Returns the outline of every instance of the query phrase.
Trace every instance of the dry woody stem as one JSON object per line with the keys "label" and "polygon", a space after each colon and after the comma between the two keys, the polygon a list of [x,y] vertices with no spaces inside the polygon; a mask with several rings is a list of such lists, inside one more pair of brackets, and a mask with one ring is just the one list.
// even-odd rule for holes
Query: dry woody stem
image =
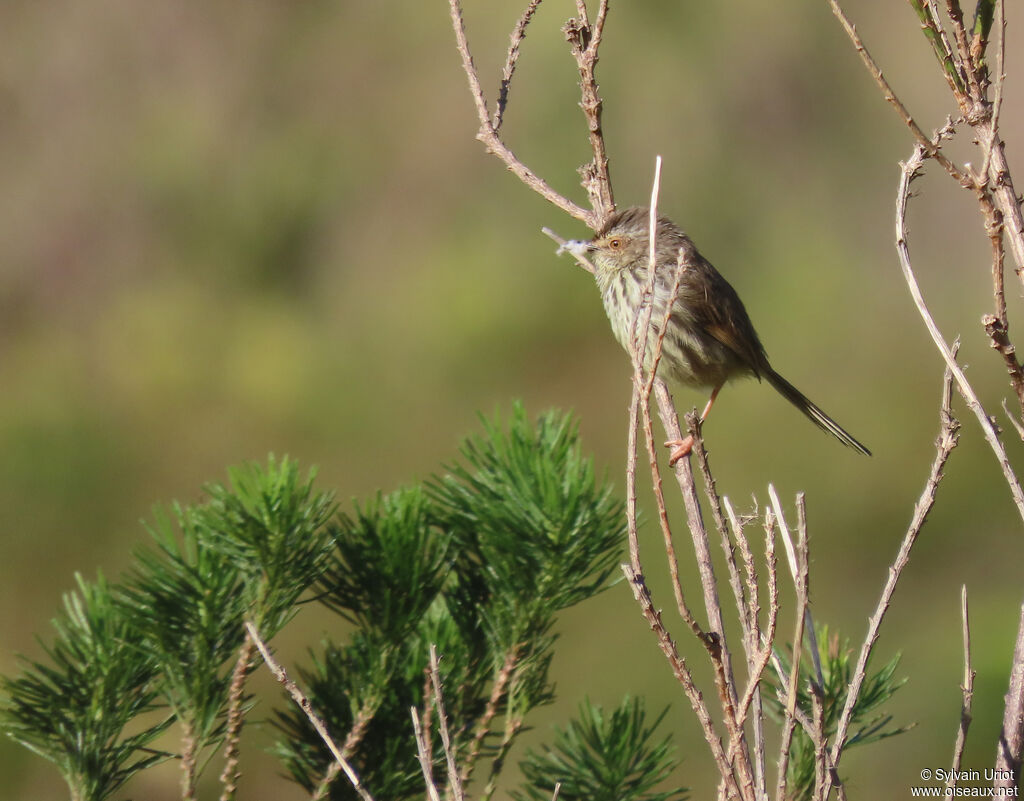
{"label": "dry woody stem", "polygon": [[[935,498],[947,462],[958,441],[959,424],[951,412],[953,387],[966,399],[1000,465],[1023,520],[1024,496],[995,428],[956,360],[957,344],[948,345],[930,315],[911,268],[905,219],[910,184],[927,159],[934,159],[956,182],[976,194],[992,253],[993,312],[984,319],[985,331],[1003,360],[1024,421],[1024,373],[1011,340],[1003,283],[1006,241],[1024,283],[1024,224],[998,129],[1002,97],[1005,39],[1003,2],[996,2],[996,73],[989,78],[988,27],[967,28],[956,0],[910,0],[956,102],[957,116],[929,137],[887,80],[837,0],[827,1],[878,87],[917,141],[914,153],[902,169],[897,202],[897,251],[912,297],[945,362],[938,436],[931,468],[869,620],[834,734],[827,736],[822,660],[811,611],[809,537],[803,495],[797,495],[796,543],[792,542],[778,494],[769,486],[771,502],[761,515],[739,515],[717,488],[695,414],[687,418],[705,496],[717,532],[738,624],[739,653],[727,637],[719,584],[689,455],[673,464],[686,518],[704,605],[699,611],[688,603],[663,485],[650,408],[653,396],[666,437],[671,441],[683,440],[680,419],[668,388],[656,374],[673,298],[666,305],[665,319],[653,319],[654,259],[649,262],[649,282],[633,325],[632,382],[626,469],[629,560],[622,568],[641,612],[699,722],[719,774],[718,799],[769,800],[766,740],[779,744],[774,796],[781,801],[797,791],[788,785],[792,741],[798,727],[808,736],[814,752],[813,800],[847,797],[838,772],[880,628]],[[608,0],[597,0],[593,17],[584,0],[576,0],[576,14],[562,28],[578,70],[581,106],[593,159],[579,170],[590,208],[584,208],[560,194],[517,159],[499,135],[523,39],[540,2],[529,0],[513,29],[492,117],[470,51],[459,0],[449,0],[452,25],[480,125],[476,138],[528,187],[596,231],[615,209],[601,119],[603,104],[594,72],[608,16]],[[668,572],[679,620],[708,658],[719,708],[713,712],[645,581],[638,526],[638,457],[643,437]],[[1024,619],[1022,615],[1000,751],[1000,763],[1019,768],[1024,730]],[[777,640],[781,606],[776,554],[777,535],[786,549],[796,598],[788,668]],[[770,669],[783,689],[783,722],[778,742],[766,735],[761,685]],[[954,163],[942,146],[962,125],[970,126],[982,149],[981,170]],[[959,766],[969,722],[973,682],[965,594],[963,603],[965,666],[962,715],[953,764]],[[429,773],[429,742],[414,712],[427,786],[433,799],[439,795]],[[746,529],[760,517],[764,533],[761,565]],[[652,252],[660,175],[660,158],[651,195]],[[811,676],[807,703],[798,702],[801,676]],[[677,292],[687,264],[680,253],[672,293]],[[580,252],[573,252],[582,268],[594,273],[594,268]],[[441,711],[440,685],[434,686],[435,703]],[[545,229],[561,245],[565,240]]]}
{"label": "dry woody stem", "polygon": [[314,711],[308,698],[288,676],[286,671],[274,658],[253,624],[247,621],[245,625],[248,636],[258,649],[266,665],[304,713],[328,748],[358,794],[365,801],[373,801],[372,797],[363,785],[355,771],[346,759],[330,734],[322,718]]}

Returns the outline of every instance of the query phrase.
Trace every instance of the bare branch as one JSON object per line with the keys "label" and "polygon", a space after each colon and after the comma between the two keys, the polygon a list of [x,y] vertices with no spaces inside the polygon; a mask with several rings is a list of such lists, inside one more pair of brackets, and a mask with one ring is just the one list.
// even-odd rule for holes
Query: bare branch
{"label": "bare branch", "polygon": [[[841,759],[854,707],[866,677],[867,664],[878,637],[881,625],[903,571],[909,562],[910,553],[929,513],[934,505],[938,486],[943,476],[943,469],[958,440],[959,422],[952,416],[951,401],[953,371],[947,368],[944,376],[942,402],[940,413],[940,430],[936,442],[936,452],[926,484],[914,508],[912,517],[896,557],[889,570],[888,576],[875,609],[869,620],[868,629],[855,666],[853,678],[847,691],[846,702],[837,724],[836,733],[831,752],[832,769],[826,781],[824,798],[828,796],[829,787],[837,782],[835,771]],[[953,359],[959,344],[955,342],[950,354]]]}
{"label": "bare branch", "polygon": [[[342,755],[348,759],[365,736],[369,724],[374,718],[377,708],[377,702],[365,702],[357,713],[352,726],[341,748]],[[336,762],[331,762],[311,798],[315,801],[321,799],[328,798],[331,785],[341,771],[340,765]]]}
{"label": "bare branch", "polygon": [[[656,266],[654,229],[660,185],[660,176],[662,161],[660,155],[656,157],[651,196],[651,211],[652,223],[647,281],[640,303],[637,307],[631,326],[632,336],[629,349],[633,370],[633,387],[629,421],[629,433],[627,447],[627,494],[626,505],[630,559],[634,572],[641,573],[641,566],[637,531],[636,476],[638,421],[645,406],[649,409],[649,390],[644,375],[644,363],[646,359],[653,308],[653,299],[656,282]],[[660,351],[652,354],[651,375],[656,374]],[[659,511],[659,519],[664,530],[668,527],[667,518],[662,507]],[[655,493],[660,496],[660,481],[655,480]],[[586,21],[585,3],[581,12],[580,21]],[[660,476],[655,462],[652,467],[652,475]],[[667,539],[671,541],[670,532]]]}
{"label": "bare branch", "polygon": [[955,379],[958,389],[975,415],[991,448],[995,454],[1020,515],[1024,520],[1024,493],[1009,461],[1004,447],[992,422],[962,370],[956,362],[952,350],[946,343],[925,302],[911,265],[906,235],[906,210],[910,184],[919,174],[924,158],[924,149],[918,144],[909,160],[902,166],[897,200],[896,221],[897,234],[896,245],[903,274],[916,306],[936,346],[942,355],[949,370]]}
{"label": "bare branch", "polygon": [[344,772],[355,790],[364,801],[373,801],[372,797],[361,783],[359,778],[330,735],[324,722],[314,711],[308,698],[288,676],[284,668],[275,660],[252,622],[246,621],[244,625],[248,635],[260,652],[268,668],[291,696],[297,705],[301,708]]}
{"label": "bare branch", "polygon": [[438,712],[438,721],[443,749],[446,757],[450,790],[455,801],[463,801],[464,795],[461,777],[456,765],[454,750],[450,738],[446,711],[444,705],[442,687],[440,679],[439,668],[436,646],[432,643],[429,650],[430,654],[429,668],[434,697],[434,705]]}
{"label": "bare branch", "polygon": [[730,762],[725,753],[702,694],[695,684],[693,677],[684,659],[680,655],[675,643],[661,621],[661,614],[655,609],[642,575],[634,571],[631,566],[623,564],[622,569],[645,618],[656,635],[659,645],[690,703],[703,730],[704,737],[711,749],[712,755],[730,795],[740,795]]}
{"label": "bare branch", "polygon": [[[721,661],[720,667],[716,664],[716,681],[720,682],[720,692],[724,718],[731,737],[739,731],[737,724],[737,708],[739,702],[732,665],[732,657],[727,641],[707,531],[703,521],[690,461],[687,457],[677,461],[674,468],[676,478],[683,500],[704,596],[708,620],[708,630],[704,643],[714,663]],[[662,379],[656,378],[654,386],[662,426],[669,440],[682,440],[682,435],[677,414],[667,387]],[[740,738],[741,757],[737,763],[747,772],[741,779],[745,791],[752,786],[753,779],[748,770],[750,762],[745,740]]]}
{"label": "bare branch", "polygon": [[507,106],[512,78],[518,61],[521,43],[525,36],[527,27],[542,0],[530,0],[529,4],[517,22],[510,36],[510,45],[502,75],[496,107],[491,127],[497,132],[501,127],[505,110]]}
{"label": "bare branch", "polygon": [[[796,713],[803,639],[808,601],[808,575],[806,538],[801,536],[798,547],[795,552],[796,568],[794,572],[794,581],[796,592],[796,618],[792,649],[792,659],[788,684],[784,721],[782,726],[776,797],[782,799],[787,797],[787,776],[791,745],[796,723]],[[811,735],[813,740],[815,728],[812,721]],[[780,533],[785,528],[780,524]]]}
{"label": "bare branch", "polygon": [[604,141],[601,120],[603,102],[600,96],[595,75],[599,49],[608,12],[608,0],[600,0],[595,22],[591,26],[584,1],[577,0],[577,18],[569,20],[563,29],[577,63],[580,78],[581,98],[580,104],[586,119],[593,160],[580,168],[582,182],[594,211],[596,222],[595,231],[614,211],[615,207],[610,176],[609,161]]}
{"label": "bare branch", "polygon": [[423,727],[421,723],[417,709],[414,705],[410,709],[417,746],[417,753],[430,801],[440,801],[440,795],[433,778],[433,770],[430,746]]}
{"label": "bare branch", "polygon": [[964,662],[964,672],[963,683],[961,688],[963,696],[960,721],[955,742],[950,775],[946,785],[947,797],[953,797],[953,791],[956,786],[967,734],[972,718],[972,710],[973,688],[975,672],[972,668],[970,631],[968,609],[968,598],[966,585],[962,585],[961,592],[962,632],[963,640]]}
{"label": "bare branch", "polygon": [[729,577],[729,582],[733,592],[744,641],[751,642],[752,624],[750,618],[745,589],[735,557],[735,552],[723,510],[722,501],[716,489],[714,478],[710,470],[707,453],[700,432],[700,423],[695,414],[692,420],[688,419],[688,426],[693,432],[694,452],[697,458],[698,466],[702,476],[705,492],[719,535]]}
{"label": "bare branch", "polygon": [[998,744],[995,765],[996,776],[994,787],[1005,791],[1004,795],[1009,796],[1014,794],[1019,786],[1024,748],[1024,604],[1021,605],[1021,613],[1011,667],[1009,685],[1005,698],[1004,716]]}
{"label": "bare branch", "polygon": [[463,68],[467,76],[480,124],[477,136],[489,152],[500,158],[515,175],[530,188],[561,209],[596,230],[603,217],[581,207],[556,191],[518,159],[500,138],[491,120],[477,71],[470,52],[459,0],[449,0],[450,14],[459,52],[462,58]]}
{"label": "bare branch", "polygon": [[[678,561],[667,513],[650,411],[650,399],[672,313],[687,266],[682,250],[678,255],[674,279],[655,340],[650,369],[645,372],[646,350],[655,300],[657,207],[660,184],[661,157],[658,155],[652,188],[650,212],[648,284],[644,295],[648,299],[641,329],[639,320],[634,320],[634,338],[632,342],[634,370],[634,383],[639,396],[639,401],[652,481],[673,589],[679,614],[702,643],[708,645],[708,638],[687,605],[679,576]],[[641,337],[645,344],[641,348],[639,341]]]}
{"label": "bare branch", "polygon": [[1013,426],[1021,440],[1024,441],[1024,423],[1013,413],[1011,413],[1007,406],[1005,397],[1001,402],[1001,406],[1008,419]]}
{"label": "bare branch", "polygon": [[833,13],[837,17],[868,70],[881,90],[886,101],[890,103],[918,141],[920,147],[931,157],[935,158],[955,180],[966,186],[967,177],[939,150],[938,143],[931,140],[917,124],[903,103],[893,90],[875,61],[866,48],[856,30],[839,4],[837,0],[829,0]]}

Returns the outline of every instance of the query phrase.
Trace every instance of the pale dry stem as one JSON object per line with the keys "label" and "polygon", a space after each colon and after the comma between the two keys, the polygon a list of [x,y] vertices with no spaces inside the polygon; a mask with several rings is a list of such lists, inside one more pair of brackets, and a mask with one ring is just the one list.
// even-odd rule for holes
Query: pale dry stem
{"label": "pale dry stem", "polygon": [[439,665],[436,647],[432,642],[429,651],[429,669],[433,691],[433,702],[438,714],[438,722],[442,744],[447,766],[450,796],[456,801],[463,801],[464,797],[462,779],[456,764],[454,748],[450,738],[447,716],[444,705],[442,686],[440,678]]}
{"label": "pale dry stem", "polygon": [[493,129],[497,132],[502,124],[505,110],[507,106],[511,84],[520,53],[520,47],[526,33],[526,29],[542,0],[530,0],[529,4],[517,22],[510,36],[510,46],[507,54],[492,124]]}
{"label": "pale dry stem", "polygon": [[500,137],[490,117],[477,70],[472,59],[459,0],[449,0],[449,9],[457,46],[468,81],[480,124],[477,136],[489,152],[497,156],[524,184],[567,213],[596,229],[603,217],[599,217],[592,211],[587,210],[560,194],[516,157]]}
{"label": "pale dry stem", "polygon": [[713,758],[726,785],[728,797],[741,797],[729,758],[724,751],[703,695],[696,685],[684,658],[680,655],[674,641],[663,624],[660,612],[656,610],[642,575],[634,571],[631,566],[624,563],[621,567],[645,618],[656,636],[660,647],[691,705],[703,731],[704,737],[711,750]]}
{"label": "pale dry stem", "polygon": [[721,498],[717,491],[714,478],[710,469],[707,452],[700,434],[700,423],[695,414],[687,417],[688,427],[694,435],[694,450],[705,488],[705,492],[719,536],[729,575],[729,582],[732,589],[743,636],[745,642],[750,641],[752,624],[750,619],[745,587],[735,557],[735,550],[731,539],[723,510]]}
{"label": "pale dry stem", "polygon": [[963,682],[961,686],[962,694],[962,702],[960,722],[958,728],[954,748],[950,776],[946,784],[947,796],[952,797],[956,786],[967,735],[972,718],[973,685],[976,674],[972,667],[970,630],[968,608],[968,598],[966,585],[962,585],[961,590],[961,607],[964,666]]}
{"label": "pale dry stem", "polygon": [[940,163],[954,179],[963,184],[966,179],[962,172],[938,149],[938,145],[930,139],[918,125],[905,106],[890,85],[858,34],[856,28],[848,18],[837,0],[829,0],[831,8],[869,72],[879,87],[886,101],[890,103],[918,141],[920,146]]}
{"label": "pale dry stem", "polygon": [[422,726],[417,709],[413,706],[410,710],[417,747],[417,755],[430,801],[440,801],[440,795],[433,777],[433,769],[430,745],[427,739],[425,728]]}
{"label": "pale dry stem", "polygon": [[934,342],[956,382],[957,388],[976,417],[1002,471],[1019,514],[1024,520],[1024,493],[993,423],[963,371],[956,362],[952,350],[943,337],[923,297],[911,264],[906,231],[906,210],[911,182],[920,174],[925,152],[920,146],[916,146],[909,160],[901,166],[901,174],[897,196],[896,225],[897,232],[896,247],[904,277],[916,306]]}
{"label": "pale dry stem", "polygon": [[[841,760],[855,704],[865,681],[867,664],[878,638],[881,625],[901,576],[909,561],[910,554],[929,513],[935,504],[937,490],[943,476],[943,470],[952,451],[958,443],[959,422],[952,416],[951,403],[953,372],[947,368],[944,378],[939,433],[936,442],[936,453],[924,488],[914,508],[911,520],[894,561],[890,567],[887,579],[873,613],[869,618],[868,629],[858,656],[844,706],[839,718],[830,756],[831,770],[825,784],[825,797],[838,780],[835,772]],[[951,350],[951,358],[955,359],[956,342]]]}
{"label": "pale dry stem", "polygon": [[249,637],[255,644],[268,668],[291,696],[295,702],[305,714],[346,775],[355,790],[364,801],[373,801],[372,797],[362,784],[358,776],[332,738],[324,722],[314,711],[308,698],[300,689],[294,681],[289,678],[284,668],[274,659],[253,623],[246,621],[245,627]]}
{"label": "pale dry stem", "polygon": [[1005,696],[1005,707],[1003,721],[998,743],[995,767],[998,774],[993,786],[1003,791],[1004,796],[1012,796],[1019,786],[1021,775],[1022,759],[1021,755],[1024,750],[1024,605],[1022,603],[1015,647],[1012,660],[1008,690]]}
{"label": "pale dry stem", "polygon": [[[788,778],[787,774],[792,740],[796,724],[797,702],[799,688],[800,666],[803,649],[802,645],[807,617],[809,586],[806,531],[801,529],[797,546],[793,549],[794,569],[794,581],[796,592],[796,618],[793,637],[792,658],[788,680],[784,719],[779,753],[776,797],[780,799],[786,798]],[[779,529],[786,542],[788,537],[784,523],[781,519]],[[815,726],[812,719],[810,735],[814,738]]]}

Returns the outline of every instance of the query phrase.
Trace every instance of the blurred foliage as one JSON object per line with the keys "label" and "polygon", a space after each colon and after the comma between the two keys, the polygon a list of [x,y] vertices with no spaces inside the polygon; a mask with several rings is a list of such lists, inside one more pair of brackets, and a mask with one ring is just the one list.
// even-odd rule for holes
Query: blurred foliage
{"label": "blurred foliage", "polygon": [[[0,677],[3,693],[2,728],[9,737],[54,764],[67,784],[74,801],[102,801],[120,788],[132,775],[170,756],[149,746],[170,722],[170,718],[139,728],[137,718],[157,708],[158,693],[153,687],[159,664],[134,646],[132,623],[102,578],[92,584],[78,576],[78,591],[64,597],[64,613],[52,622],[56,632],[53,644],[46,648],[48,661],[23,660],[22,672],[16,678]],[[141,729],[133,734],[125,733],[128,727]]]}
{"label": "blurred foliage", "polygon": [[[335,540],[326,523],[333,510],[332,497],[312,490],[312,476],[301,482],[295,462],[270,458],[266,468],[251,463],[230,470],[230,485],[206,485],[207,501],[199,506],[174,506],[173,518],[159,513],[151,529],[156,545],[137,551],[133,568],[121,584],[79,582],[79,594],[65,596],[65,616],[56,620],[54,644],[46,646],[48,663],[25,659],[20,676],[1,679],[5,695],[0,710],[0,726],[10,737],[56,763],[74,801],[103,801],[136,773],[170,756],[183,766],[183,797],[195,797],[195,783],[216,747],[229,737],[228,713],[246,705],[243,682],[252,665],[238,656],[245,637],[243,621],[250,620],[268,640],[294,615],[299,598],[320,578]],[[177,751],[155,751],[148,745],[173,722],[178,739]],[[144,714],[163,708],[168,711],[161,722],[146,725]],[[236,664],[244,666],[240,676],[231,671]]]}
{"label": "blurred foliage", "polygon": [[[282,451],[322,466],[325,481],[362,498],[430,472],[478,410],[521,396],[532,406],[573,407],[601,465],[621,475],[629,364],[612,338],[589,277],[555,256],[542,224],[574,237],[586,233],[518,184],[473,140],[476,124],[443,6],[339,3],[161,4],[8,1],[0,5],[0,171],[0,523],[0,667],[14,669],[14,653],[43,654],[33,641],[76,568],[99,563],[108,574],[123,568],[152,497],[185,497],[223,465]],[[661,203],[739,290],[778,369],[874,449],[872,461],[839,452],[761,385],[729,387],[706,430],[722,490],[739,500],[774,484],[808,493],[814,538],[816,605],[847,632],[862,624],[924,477],[935,432],[941,365],[908,302],[890,244],[897,161],[909,154],[910,140],[861,69],[825,3],[793,6],[742,1],[729,4],[646,3],[613,7],[599,71],[617,198],[627,204],[647,198],[654,153],[666,157]],[[864,792],[886,799],[948,748],[959,707],[958,586],[967,583],[976,613],[976,732],[995,730],[1019,601],[1020,527],[988,454],[968,425],[883,635],[899,644],[910,683],[895,701],[921,725],[865,779]],[[970,196],[926,177],[911,212],[915,265],[942,328],[964,336],[963,359],[990,411],[1007,392],[1003,372],[976,323],[989,308],[987,243]],[[526,39],[506,122],[511,147],[559,189],[581,200],[575,169],[587,156],[572,66],[559,30],[572,6],[545,2]],[[874,0],[848,8],[863,37],[926,131],[945,120],[946,88],[911,8]],[[604,700],[645,689],[661,704],[675,693],[653,649],[628,651],[593,672],[582,630],[569,656],[551,665],[555,679],[589,675],[591,696]],[[502,1],[466,6],[470,37],[489,92],[495,90],[510,28],[523,4]],[[13,799],[58,793],[16,749],[0,746],[0,764]],[[1011,161],[1024,149],[1021,88],[1011,69],[1001,119]],[[639,626],[629,603],[610,604],[600,622],[574,617],[575,625],[629,639]],[[980,737],[965,767],[985,766],[995,745]],[[1011,292],[1010,319],[1020,317],[1021,301]],[[549,714],[566,716],[580,697]]]}
{"label": "blurred foliage", "polygon": [[[422,709],[427,733],[442,714],[424,683],[433,648],[443,655],[444,723],[453,732],[451,756],[468,775],[482,758],[490,764],[484,799],[489,798],[527,715],[555,698],[551,676],[554,614],[605,590],[624,541],[624,508],[607,483],[596,483],[592,462],[580,452],[576,426],[568,415],[545,413],[534,424],[518,403],[506,422],[485,420],[485,436],[466,441],[462,464],[421,488],[402,489],[332,523],[334,496],[313,490],[312,475],[301,481],[295,461],[270,458],[265,468],[251,463],[229,470],[230,484],[207,484],[202,505],[174,507],[151,527],[155,546],[137,551],[133,568],[119,585],[79,583],[79,593],[67,596],[46,663],[26,659],[17,678],[0,677],[0,731],[56,764],[74,801],[103,801],[135,774],[172,756],[182,772],[182,798],[197,798],[196,785],[222,744],[232,756],[250,748],[250,738],[239,742],[246,714],[255,704],[245,684],[257,662],[243,624],[251,622],[266,642],[297,614],[299,602],[316,599],[357,626],[344,645],[329,639],[299,672],[313,710],[324,719],[373,795],[391,799],[420,798],[424,792],[409,715],[410,706]],[[305,713],[286,694],[272,716],[281,736],[274,749],[296,783],[319,798],[358,798],[356,791],[337,774],[334,758]],[[627,775],[597,770],[590,759],[578,761],[580,782],[627,800],[666,777],[665,743],[647,755],[643,708],[635,704],[612,718],[630,725],[600,727],[600,746],[623,757],[637,749]],[[224,796],[233,798],[240,772],[225,755]],[[172,725],[178,751],[154,750],[149,744]],[[446,763],[440,739],[431,734],[436,765]],[[145,715],[165,707],[164,719],[145,725]]]}

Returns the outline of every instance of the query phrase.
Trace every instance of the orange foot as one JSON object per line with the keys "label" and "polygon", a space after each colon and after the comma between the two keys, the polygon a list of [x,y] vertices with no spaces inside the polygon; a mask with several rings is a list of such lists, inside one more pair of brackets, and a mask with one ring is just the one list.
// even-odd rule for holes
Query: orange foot
{"label": "orange foot", "polygon": [[692,449],[694,440],[693,436],[689,435],[684,440],[673,440],[663,443],[667,447],[673,448],[669,458],[669,465],[673,466],[682,458],[689,455]]}

